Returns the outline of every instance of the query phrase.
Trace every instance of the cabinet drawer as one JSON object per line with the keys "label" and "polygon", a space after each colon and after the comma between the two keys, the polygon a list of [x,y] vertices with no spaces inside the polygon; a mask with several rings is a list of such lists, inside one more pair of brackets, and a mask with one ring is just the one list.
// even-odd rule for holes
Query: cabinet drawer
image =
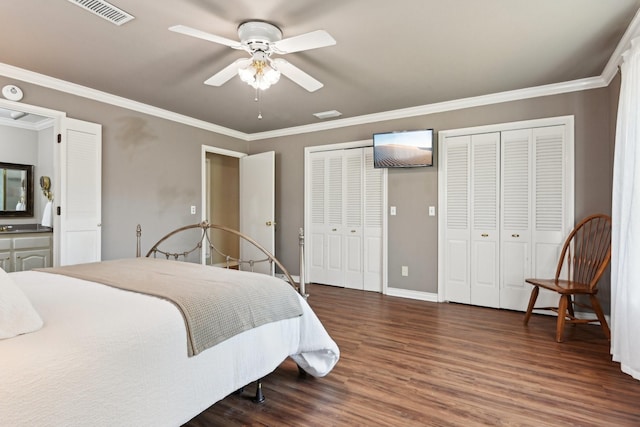
{"label": "cabinet drawer", "polygon": [[18,237],[14,237],[14,245],[13,249],[40,248],[50,248],[50,236],[40,236]]}

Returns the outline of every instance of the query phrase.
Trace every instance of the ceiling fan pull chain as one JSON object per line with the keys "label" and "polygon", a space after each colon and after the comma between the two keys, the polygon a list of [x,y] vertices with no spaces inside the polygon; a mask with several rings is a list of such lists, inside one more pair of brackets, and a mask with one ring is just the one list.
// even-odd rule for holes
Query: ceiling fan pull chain
{"label": "ceiling fan pull chain", "polygon": [[259,103],[258,104],[258,120],[261,120],[262,118],[260,103],[260,89],[256,87],[255,102]]}

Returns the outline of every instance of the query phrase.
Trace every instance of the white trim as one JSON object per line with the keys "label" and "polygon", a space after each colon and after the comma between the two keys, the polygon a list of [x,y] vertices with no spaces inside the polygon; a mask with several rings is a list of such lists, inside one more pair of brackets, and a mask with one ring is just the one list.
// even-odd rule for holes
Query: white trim
{"label": "white trim", "polygon": [[608,85],[615,76],[617,74],[618,68],[622,62],[622,55],[626,50],[630,48],[631,40],[640,34],[640,10],[638,10],[618,44],[606,65],[601,75],[601,76]]}
{"label": "white trim", "polygon": [[36,123],[25,121],[19,120],[15,120],[8,118],[0,118],[0,125],[3,126],[18,128],[35,131],[39,131],[50,127],[54,125],[54,118],[47,118]]}
{"label": "white trim", "polygon": [[330,151],[338,150],[354,148],[360,148],[374,145],[371,139],[366,139],[368,140],[363,140],[331,144],[326,145],[312,146],[305,147],[305,160],[308,153]]}
{"label": "white trim", "polygon": [[438,302],[438,294],[431,293],[427,292],[403,289],[399,288],[395,288],[389,287],[386,293],[387,296],[399,297],[417,300],[432,302]]}
{"label": "white trim", "polygon": [[0,108],[8,109],[18,111],[50,118],[54,121],[63,117],[66,117],[66,112],[59,111],[28,104],[23,104],[25,103],[11,101],[0,98]]}
{"label": "white trim", "polygon": [[[565,125],[573,127],[574,119],[574,115],[568,115],[564,116],[560,116],[537,119],[486,125],[464,128],[438,131],[438,144],[440,149],[440,144],[446,137],[476,134],[497,132],[521,129],[544,127],[558,125]],[[442,152],[439,149],[439,155]],[[443,160],[439,158],[438,161]]]}

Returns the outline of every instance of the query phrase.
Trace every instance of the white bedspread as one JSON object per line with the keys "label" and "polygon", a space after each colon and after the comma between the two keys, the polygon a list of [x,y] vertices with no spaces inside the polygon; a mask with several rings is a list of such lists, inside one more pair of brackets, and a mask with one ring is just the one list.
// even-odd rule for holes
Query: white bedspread
{"label": "white bedspread", "polygon": [[11,274],[12,278],[24,291],[44,321],[44,327],[36,332],[0,341],[0,425],[14,426],[178,426],[237,389],[270,373],[289,355],[310,374],[321,377],[329,373],[339,358],[339,350],[307,303],[301,298],[304,314],[300,317],[267,324],[236,336],[194,357],[187,357],[185,326],[180,313],[172,304],[162,299],[129,292],[90,282],[58,275],[30,271]]}

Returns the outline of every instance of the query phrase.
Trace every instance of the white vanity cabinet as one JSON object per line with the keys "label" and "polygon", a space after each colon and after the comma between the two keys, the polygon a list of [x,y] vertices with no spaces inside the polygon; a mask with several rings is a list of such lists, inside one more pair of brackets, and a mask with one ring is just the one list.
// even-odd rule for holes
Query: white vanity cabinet
{"label": "white vanity cabinet", "polygon": [[12,239],[0,238],[0,268],[1,268],[8,272],[13,271],[11,267],[11,244]]}
{"label": "white vanity cabinet", "polygon": [[0,265],[6,272],[30,270],[36,268],[52,267],[52,233],[47,233],[23,233],[10,235],[0,236]]}

